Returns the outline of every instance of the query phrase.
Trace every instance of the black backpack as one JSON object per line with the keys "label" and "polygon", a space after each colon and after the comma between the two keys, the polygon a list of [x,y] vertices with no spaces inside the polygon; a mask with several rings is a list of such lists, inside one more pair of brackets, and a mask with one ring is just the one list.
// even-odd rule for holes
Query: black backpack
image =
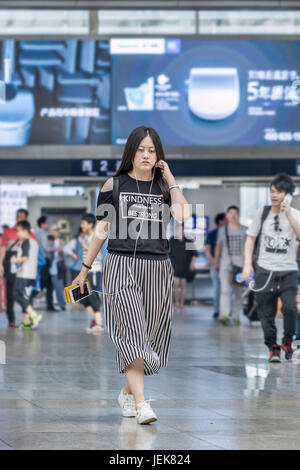
{"label": "black backpack", "polygon": [[119,200],[119,180],[118,176],[114,176],[113,179],[113,183],[112,196],[113,204],[116,208],[118,206]]}
{"label": "black backpack", "polygon": [[[244,315],[249,319],[250,323],[254,321],[259,321],[259,318],[257,312],[255,294],[251,289],[248,294],[245,298],[243,303],[243,307]],[[252,261],[254,270],[258,269],[257,268],[257,262],[259,255],[260,239],[262,231],[263,224],[265,221],[271,209],[271,206],[264,206],[261,218],[260,227],[258,234],[256,238],[253,253]]]}

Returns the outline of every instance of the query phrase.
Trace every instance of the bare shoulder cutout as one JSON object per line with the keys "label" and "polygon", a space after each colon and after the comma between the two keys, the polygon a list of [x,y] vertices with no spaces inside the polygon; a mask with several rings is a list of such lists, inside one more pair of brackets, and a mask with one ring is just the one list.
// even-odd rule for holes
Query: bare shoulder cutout
{"label": "bare shoulder cutout", "polygon": [[113,187],[113,179],[111,176],[104,184],[101,189],[101,193],[102,192],[112,191]]}

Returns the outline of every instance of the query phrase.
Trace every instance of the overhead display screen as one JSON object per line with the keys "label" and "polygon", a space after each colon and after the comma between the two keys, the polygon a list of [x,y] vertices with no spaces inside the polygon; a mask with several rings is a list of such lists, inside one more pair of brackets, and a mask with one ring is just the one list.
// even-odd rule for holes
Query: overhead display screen
{"label": "overhead display screen", "polygon": [[141,125],[154,127],[161,137],[164,145],[173,146],[241,146],[300,145],[300,106],[297,99],[296,81],[300,76],[300,41],[282,40],[237,40],[144,39],[115,39],[110,40],[110,47],[112,70],[112,121],[111,136],[113,145],[123,145],[132,129]]}
{"label": "overhead display screen", "polygon": [[75,40],[0,40],[0,55],[1,59],[0,70],[0,146],[48,145],[77,144],[111,144],[110,131],[110,63],[109,42],[101,40]]}
{"label": "overhead display screen", "polygon": [[73,39],[61,40],[0,40],[0,146],[53,145],[124,145],[133,128],[142,125],[154,127],[158,132],[165,146],[217,147],[252,146],[294,146],[300,144],[300,105],[295,84],[300,76],[300,41],[290,40],[223,40],[182,39],[174,38],[114,38],[109,41],[92,39],[82,40]]}

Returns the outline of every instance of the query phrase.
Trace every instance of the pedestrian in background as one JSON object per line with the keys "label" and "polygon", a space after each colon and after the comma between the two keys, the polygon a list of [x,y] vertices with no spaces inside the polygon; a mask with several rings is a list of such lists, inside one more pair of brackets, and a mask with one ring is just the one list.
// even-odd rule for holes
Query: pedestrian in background
{"label": "pedestrian in background", "polygon": [[187,280],[190,278],[191,274],[195,269],[195,261],[198,255],[197,249],[187,249],[188,244],[191,244],[191,241],[185,237],[183,224],[178,224],[176,228],[176,237],[170,237],[170,258],[174,271],[174,281],[173,288],[175,304],[174,306],[175,312],[186,312],[184,304],[185,304],[186,291],[187,287]]}
{"label": "pedestrian in background", "polygon": [[215,249],[217,243],[218,233],[219,229],[226,224],[226,213],[218,213],[215,218],[215,223],[217,227],[209,232],[206,239],[205,248],[205,253],[210,262],[211,274],[213,293],[213,305],[214,309],[213,318],[218,318],[220,309],[220,282],[219,273],[216,268]]}
{"label": "pedestrian in background", "polygon": [[42,315],[37,313],[32,306],[32,297],[31,299],[32,288],[35,283],[38,259],[38,245],[35,239],[31,238],[30,231],[30,223],[24,220],[17,223],[16,227],[18,239],[16,246],[16,254],[10,258],[10,263],[12,267],[12,272],[16,272],[16,277],[14,287],[13,296],[15,300],[22,308],[24,316],[23,322],[19,326],[20,329],[25,330],[35,329],[42,318]]}
{"label": "pedestrian in background", "polygon": [[41,283],[41,292],[46,288],[46,305],[47,311],[53,312],[58,311],[54,308],[53,301],[53,287],[50,272],[49,272],[52,259],[52,255],[53,251],[50,247],[48,241],[49,222],[47,217],[43,215],[37,221],[38,226],[35,230],[36,238],[39,246],[43,254],[46,259],[46,265],[42,266],[41,271],[40,277]]}
{"label": "pedestrian in background", "polygon": [[[9,327],[15,327],[14,298],[13,294],[14,290],[14,285],[16,276],[15,272],[12,272],[11,267],[10,258],[16,254],[16,246],[18,239],[17,224],[22,221],[28,221],[29,212],[25,209],[21,208],[16,211],[16,225],[10,228],[6,227],[3,234],[1,243],[0,256],[0,277],[4,276],[6,280],[7,300],[7,316],[9,324]],[[35,239],[35,235],[30,231],[30,237]]]}
{"label": "pedestrian in background", "polygon": [[[81,230],[79,235],[64,246],[64,253],[74,259],[74,263],[71,269],[73,278],[77,277],[82,268],[82,264],[85,260],[88,249],[93,236],[93,233],[96,222],[96,217],[92,214],[86,214],[82,217],[81,224]],[[80,303],[86,308],[90,315],[91,319],[90,327],[86,328],[86,333],[93,333],[97,334],[103,330],[102,318],[100,310],[101,301],[100,300],[99,294],[95,293],[81,300]],[[98,290],[101,284],[102,266],[102,254],[99,252],[93,263],[92,268],[87,275],[87,279],[89,280],[93,290]]]}
{"label": "pedestrian in background", "polygon": [[51,233],[48,237],[49,244],[52,251],[52,260],[50,265],[49,272],[51,276],[52,284],[54,288],[56,295],[57,301],[62,311],[66,310],[65,302],[63,281],[64,277],[64,270],[63,249],[63,245],[60,239],[60,231],[58,225],[53,225],[51,228]]}
{"label": "pedestrian in background", "polygon": [[[215,269],[219,271],[221,288],[220,301],[220,321],[226,325],[229,323],[229,317],[232,316],[234,325],[238,326],[241,324],[240,315],[242,308],[243,299],[242,294],[242,287],[234,283],[234,267],[240,267],[242,272],[244,257],[244,246],[246,234],[246,227],[241,225],[239,221],[239,208],[233,204],[227,209],[226,216],[227,223],[218,230],[218,237],[215,252]],[[233,291],[233,300],[232,297],[232,289]]]}

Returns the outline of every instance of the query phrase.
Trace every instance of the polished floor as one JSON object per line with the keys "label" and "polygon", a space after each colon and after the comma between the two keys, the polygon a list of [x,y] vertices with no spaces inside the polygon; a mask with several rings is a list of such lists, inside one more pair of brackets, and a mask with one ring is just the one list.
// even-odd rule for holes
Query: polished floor
{"label": "polished floor", "polygon": [[[262,341],[262,333],[259,325],[249,326],[245,318],[241,327],[225,327],[211,319],[211,307],[189,307],[186,316],[174,316],[169,366],[157,375],[145,378],[146,398],[154,398],[152,405],[159,418],[157,423],[146,426],[137,425],[135,418],[122,418],[116,399],[125,379],[116,371],[115,350],[105,331],[99,336],[85,334],[89,316],[82,310],[70,310],[58,313],[46,313],[38,331],[7,330],[5,316],[0,314],[0,339],[5,341],[7,353],[6,365],[0,365],[0,449],[157,449],[161,450],[178,449],[216,450],[225,449],[300,449],[300,361],[267,364],[268,353]],[[283,327],[279,319],[279,330]]]}

